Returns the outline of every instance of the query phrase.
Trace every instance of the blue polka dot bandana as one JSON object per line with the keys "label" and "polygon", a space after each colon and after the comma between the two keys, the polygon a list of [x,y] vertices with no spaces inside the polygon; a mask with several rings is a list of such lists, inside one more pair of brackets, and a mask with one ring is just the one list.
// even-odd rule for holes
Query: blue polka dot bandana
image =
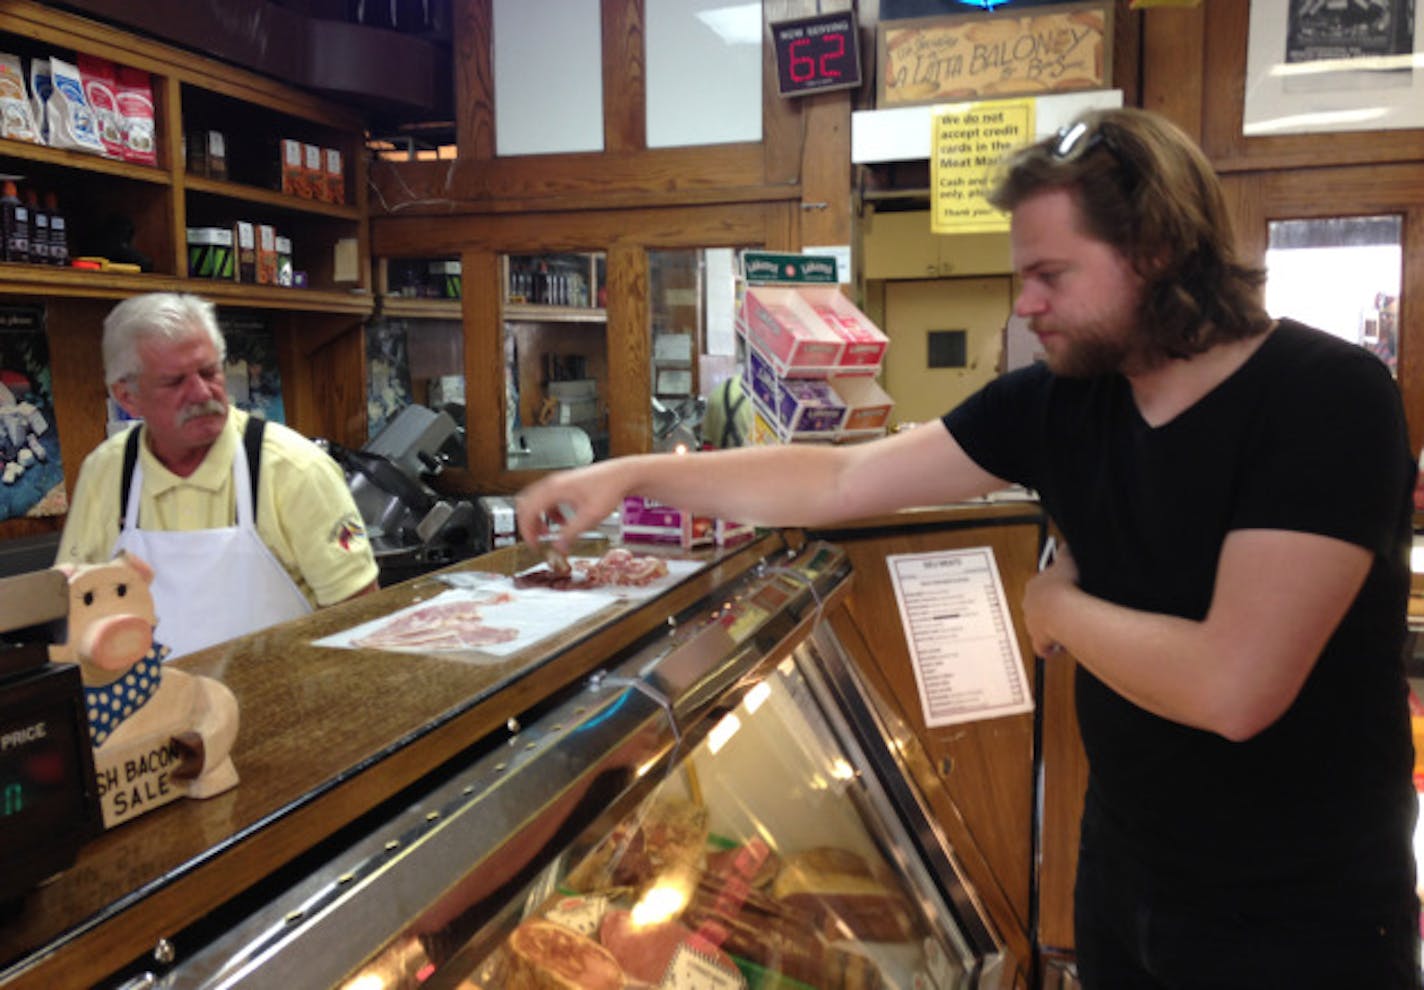
{"label": "blue polka dot bandana", "polygon": [[161,678],[162,660],[169,649],[155,642],[148,654],[136,663],[124,676],[109,684],[99,687],[86,686],[84,690],[92,745],[97,748],[131,715],[144,705],[158,688]]}

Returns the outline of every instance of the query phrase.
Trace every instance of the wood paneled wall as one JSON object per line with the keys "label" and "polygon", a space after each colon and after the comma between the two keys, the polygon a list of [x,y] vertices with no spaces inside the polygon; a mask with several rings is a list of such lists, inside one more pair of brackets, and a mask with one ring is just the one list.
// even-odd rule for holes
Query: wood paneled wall
{"label": "wood paneled wall", "polygon": [[[543,251],[608,251],[609,260],[608,322],[610,451],[615,456],[649,449],[650,346],[647,253],[650,249],[754,246],[797,251],[804,244],[850,244],[850,94],[844,91],[786,101],[776,93],[776,70],[769,45],[765,55],[762,141],[688,148],[646,148],[646,77],[643,50],[645,0],[602,0],[604,152],[499,158],[495,152],[490,0],[455,0],[458,157],[451,162],[376,162],[371,171],[373,253],[378,257],[460,255],[463,271],[468,416],[471,423],[503,423],[503,355],[498,256]],[[461,490],[515,491],[530,480],[528,473],[505,471],[503,439],[496,426],[469,431],[470,470],[445,472],[441,484]],[[818,12],[816,0],[765,0],[764,17],[768,23]],[[849,0],[832,0],[825,8],[849,7]]]}
{"label": "wood paneled wall", "polygon": [[[1398,376],[1415,451],[1424,443],[1424,248],[1424,167],[1424,129],[1248,136],[1242,134],[1250,0],[1214,0],[1193,8],[1157,8],[1146,13],[1144,26],[1143,105],[1164,113],[1198,139],[1224,180],[1241,244],[1254,258],[1263,258],[1267,243],[1267,224],[1272,220],[1395,213],[1403,218],[1404,268],[1402,279]],[[1311,312],[1301,311],[1288,314],[1310,323]]]}

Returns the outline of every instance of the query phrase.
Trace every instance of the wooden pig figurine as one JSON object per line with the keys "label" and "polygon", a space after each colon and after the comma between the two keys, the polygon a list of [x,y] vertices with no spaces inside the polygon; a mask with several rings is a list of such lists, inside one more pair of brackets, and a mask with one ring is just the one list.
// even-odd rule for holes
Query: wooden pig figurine
{"label": "wooden pig figurine", "polygon": [[106,564],[59,567],[69,580],[68,640],[50,647],[50,659],[80,664],[105,827],[112,827],[180,797],[209,797],[233,787],[239,779],[229,753],[238,729],[238,704],[230,689],[216,680],[162,665],[168,649],[152,640],[157,618],[149,588],[154,572],[143,560],[125,553]]}

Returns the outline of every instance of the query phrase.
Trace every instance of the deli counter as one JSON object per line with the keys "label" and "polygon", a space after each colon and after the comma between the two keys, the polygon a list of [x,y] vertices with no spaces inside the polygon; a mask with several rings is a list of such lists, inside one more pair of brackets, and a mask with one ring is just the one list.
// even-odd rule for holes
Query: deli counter
{"label": "deli counter", "polygon": [[[972,825],[926,771],[936,758],[874,670],[851,603],[860,573],[842,543],[791,532],[764,534],[736,548],[646,552],[667,557],[673,572],[651,589],[560,616],[528,648],[360,646],[341,638],[464,588],[538,569],[530,548],[512,547],[174,662],[227,683],[241,704],[237,788],[206,800],[179,800],[110,829],[80,849],[77,862],[9,908],[0,939],[0,986],[205,987],[556,987],[947,988],[1024,986],[1025,949],[1015,877],[999,878]],[[1038,520],[1009,512],[1037,534]]]}

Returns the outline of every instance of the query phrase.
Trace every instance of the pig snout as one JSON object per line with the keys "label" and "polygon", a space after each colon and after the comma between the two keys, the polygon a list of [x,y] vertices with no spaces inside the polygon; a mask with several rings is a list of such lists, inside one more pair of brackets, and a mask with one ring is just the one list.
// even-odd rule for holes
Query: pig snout
{"label": "pig snout", "polygon": [[80,638],[80,656],[88,662],[106,670],[116,671],[128,668],[144,657],[152,646],[152,628],[147,620],[133,614],[100,618],[89,625]]}

